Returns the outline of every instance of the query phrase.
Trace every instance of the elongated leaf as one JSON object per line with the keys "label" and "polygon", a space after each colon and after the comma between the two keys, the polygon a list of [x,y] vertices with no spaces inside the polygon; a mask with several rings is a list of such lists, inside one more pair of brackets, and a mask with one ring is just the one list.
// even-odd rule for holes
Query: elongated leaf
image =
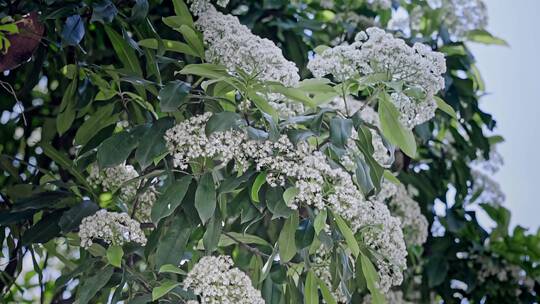
{"label": "elongated leaf", "polygon": [[296,254],[297,251],[295,237],[296,230],[298,227],[299,222],[298,213],[294,212],[285,222],[282,229],[278,239],[279,253],[281,263],[286,263],[292,259]]}
{"label": "elongated leaf", "polygon": [[[113,135],[107,139],[98,147],[97,158],[98,163],[101,168],[107,168],[116,166],[120,164],[126,160],[137,145],[139,141],[138,135],[140,134],[136,132],[129,133],[124,131]],[[145,129],[140,129],[143,131]],[[142,134],[139,135],[142,137]]]}
{"label": "elongated leaf", "polygon": [[386,93],[381,93],[379,96],[379,114],[383,135],[392,143],[399,147],[407,155],[412,158],[416,158],[416,143],[413,132],[402,125],[400,121],[400,114],[389,98],[391,97]]}
{"label": "elongated leaf", "polygon": [[122,36],[108,26],[105,26],[105,30],[118,57],[125,67],[131,71],[137,76],[143,76],[142,69],[134,49],[129,46],[128,42],[124,40]]}
{"label": "elongated leaf", "polygon": [[318,285],[323,297],[325,303],[326,302],[328,304],[337,304],[337,303],[329,288],[324,281],[319,278],[316,280],[318,281]]}
{"label": "elongated leaf", "polygon": [[251,198],[253,202],[255,202],[259,203],[260,201],[259,196],[259,192],[262,186],[266,181],[266,172],[261,172],[257,177],[254,182],[251,189]]}
{"label": "elongated leaf", "polygon": [[106,285],[112,276],[114,272],[114,267],[107,267],[103,270],[99,270],[94,276],[87,278],[83,281],[81,287],[77,290],[79,290],[79,294],[78,299],[79,303],[84,304],[90,303],[92,299],[97,293],[99,291]]}
{"label": "elongated leaf", "polygon": [[[195,50],[191,48],[188,44],[179,41],[167,40],[163,39],[162,41],[165,49],[167,51],[175,52],[197,57],[198,55]],[[157,39],[145,39],[138,42],[140,46],[157,50],[159,49],[159,45]]]}
{"label": "elongated leaf", "polygon": [[172,127],[174,123],[174,120],[170,118],[162,118],[155,122],[152,126],[144,135],[139,144],[139,147],[135,153],[135,157],[143,169],[150,165],[155,158],[160,155],[166,152],[166,146],[164,136],[166,130]]}
{"label": "elongated leaf", "polygon": [[67,233],[74,230],[78,228],[83,218],[92,215],[100,209],[95,203],[88,200],[84,200],[79,204],[64,212],[58,223],[63,233]]}
{"label": "elongated leaf", "polygon": [[267,241],[257,236],[245,233],[229,232],[221,235],[218,247],[226,247],[232,245],[241,243],[248,244],[260,245],[270,247],[272,247]]}
{"label": "elongated leaf", "polygon": [[485,44],[490,45],[494,45],[509,46],[509,44],[504,40],[500,38],[494,36],[490,33],[488,31],[479,29],[480,30],[474,30],[469,32],[467,36],[468,40],[471,41]]}
{"label": "elongated leaf", "polygon": [[291,187],[287,189],[286,189],[284,193],[283,194],[283,199],[285,202],[287,206],[291,206],[294,199],[299,193],[299,189],[295,187]]}
{"label": "elongated leaf", "polygon": [[152,207],[151,214],[151,218],[153,223],[158,224],[160,220],[172,214],[177,207],[181,204],[186,194],[192,179],[192,177],[188,175],[179,180],[175,181],[167,187],[164,193],[157,200]]}
{"label": "elongated leaf", "polygon": [[206,223],[210,217],[212,217],[215,211],[216,207],[216,192],[212,175],[211,173],[206,173],[200,178],[198,186],[195,195],[195,208],[196,208],[200,218],[203,223]]}
{"label": "elongated leaf", "polygon": [[157,269],[164,265],[169,264],[178,265],[182,259],[188,241],[192,231],[189,220],[184,217],[186,216],[176,216],[169,224],[163,235],[159,240],[155,257],[155,261]]}
{"label": "elongated leaf", "polygon": [[60,112],[57,117],[56,122],[56,126],[57,132],[61,135],[68,131],[72,124],[75,119],[77,99],[76,100],[77,95],[76,93],[78,85],[77,80],[78,79],[74,79],[69,85],[66,90],[62,99],[60,106]]}
{"label": "elongated leaf", "polygon": [[45,243],[56,237],[60,235],[60,228],[58,225],[58,221],[61,215],[61,212],[55,212],[51,214],[46,214],[42,219],[29,229],[24,232],[22,239],[22,245],[27,246],[33,243]]}
{"label": "elongated leaf", "polygon": [[185,24],[189,25],[189,26],[193,27],[193,20],[191,14],[188,7],[184,1],[182,0],[173,0],[173,5],[175,13],[175,14],[183,20],[184,20]]}
{"label": "elongated leaf", "polygon": [[78,130],[75,137],[75,143],[79,145],[84,145],[97,133],[104,128],[112,124],[117,122],[119,114],[113,114],[115,104],[111,103],[107,105],[102,107],[101,107],[88,119],[84,122]]}
{"label": "elongated leaf", "polygon": [[46,155],[54,161],[61,167],[68,171],[71,175],[75,177],[79,183],[86,186],[89,190],[91,188],[88,184],[85,177],[74,167],[72,162],[67,156],[53,148],[49,143],[41,142],[40,145]]}
{"label": "elongated leaf", "polygon": [[452,117],[452,118],[457,119],[457,115],[454,109],[442,99],[440,97],[436,96],[434,97],[438,107],[438,109],[444,112]]}
{"label": "elongated leaf", "polygon": [[168,264],[161,266],[158,272],[159,273],[173,273],[177,274],[186,275],[187,273],[183,270],[181,269],[177,266],[171,264]]}
{"label": "elongated leaf", "polygon": [[304,303],[307,304],[318,304],[319,302],[318,287],[318,280],[316,276],[312,270],[310,270],[307,275],[305,283],[304,294]]}
{"label": "elongated leaf", "polygon": [[379,281],[378,274],[375,268],[371,262],[368,257],[362,254],[361,257],[361,261],[362,271],[365,277],[368,289],[371,295],[373,304],[385,304],[386,302],[384,295],[380,292],[377,286]]}
{"label": "elongated leaf", "polygon": [[206,230],[203,236],[203,242],[206,253],[211,253],[217,249],[221,234],[222,230],[222,222],[220,214],[218,210],[210,219],[207,225]]}
{"label": "elongated leaf", "polygon": [[152,290],[152,301],[155,301],[162,297],[171,291],[175,288],[181,285],[182,284],[174,281],[166,281],[160,284],[160,286],[156,287]]}
{"label": "elongated leaf", "polygon": [[181,25],[177,30],[181,33],[188,44],[191,48],[195,50],[199,58],[204,58],[204,47],[203,42],[201,39],[193,29],[192,27],[185,25]]}
{"label": "elongated leaf", "polygon": [[334,217],[340,231],[345,239],[346,242],[354,257],[358,257],[360,250],[358,243],[354,235],[354,234],[347,224],[339,215],[335,214],[334,213]]}
{"label": "elongated leaf", "polygon": [[159,93],[158,98],[160,102],[160,107],[163,112],[172,112],[176,111],[181,104],[185,101],[188,94],[191,88],[190,84],[179,80],[174,80],[176,81],[169,82],[166,86],[161,89]]}
{"label": "elongated leaf", "polygon": [[316,235],[317,235],[323,230],[326,223],[327,217],[327,211],[326,209],[322,209],[317,215],[314,222],[314,227]]}
{"label": "elongated leaf", "polygon": [[344,148],[347,144],[349,138],[350,138],[352,131],[353,123],[351,119],[333,118],[330,122],[330,137],[332,144],[340,148]]}

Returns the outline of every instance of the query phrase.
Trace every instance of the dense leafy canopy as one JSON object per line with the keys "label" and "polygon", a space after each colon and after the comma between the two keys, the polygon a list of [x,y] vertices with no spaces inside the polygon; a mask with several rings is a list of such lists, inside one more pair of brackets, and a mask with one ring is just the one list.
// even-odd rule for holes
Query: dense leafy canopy
{"label": "dense leafy canopy", "polygon": [[[466,42],[504,45],[504,41],[484,31],[481,24],[464,32],[451,17],[445,0],[441,7],[424,0],[379,1],[233,0],[219,11],[237,16],[256,35],[270,39],[297,68],[300,80],[257,68],[268,59],[276,68],[291,68],[267,48],[251,67],[241,56],[237,67],[226,65],[226,60],[244,55],[243,50],[227,48],[232,41],[212,46],[212,33],[203,25],[217,22],[181,0],[0,1],[0,108],[0,169],[0,243],[0,287],[5,303],[117,303],[185,303],[201,301],[197,278],[211,273],[204,261],[243,282],[246,273],[253,287],[242,291],[256,298],[258,290],[265,303],[399,303],[408,302],[483,303],[536,303],[540,289],[540,236],[519,226],[509,231],[510,214],[479,167],[497,164],[496,145],[504,139],[494,134],[495,120],[478,106],[485,87]],[[420,42],[445,55],[444,88],[433,95],[434,119],[412,126],[402,116],[403,108],[394,102],[397,93],[416,104],[428,99],[430,93],[404,81],[396,81],[387,73],[355,73],[341,80],[335,75],[315,78],[307,63],[317,56],[323,57],[337,45],[354,46],[356,34],[376,25],[409,43]],[[405,225],[403,206],[410,201],[427,218],[427,242],[414,224],[401,232],[406,246],[406,269],[391,268],[397,264],[372,237],[384,234],[391,223],[360,225],[327,201],[303,200],[305,192],[294,157],[298,155],[328,163],[321,186],[328,201],[345,179],[338,172],[345,172],[364,203],[383,195],[386,186],[401,187],[404,197],[387,207]],[[480,226],[475,215],[482,209],[497,225],[491,232]],[[397,270],[404,279],[385,287],[383,275]],[[213,140],[217,150],[195,150],[205,140]],[[266,146],[280,150],[267,159],[260,155]],[[405,12],[408,17],[404,28],[398,16]],[[362,116],[367,107],[376,117]],[[277,159],[291,165],[280,169]],[[99,223],[100,213],[110,220]],[[378,148],[388,153],[377,158]],[[100,226],[89,226],[96,217]],[[353,102],[362,104],[352,111]],[[339,99],[345,107],[334,106]]]}

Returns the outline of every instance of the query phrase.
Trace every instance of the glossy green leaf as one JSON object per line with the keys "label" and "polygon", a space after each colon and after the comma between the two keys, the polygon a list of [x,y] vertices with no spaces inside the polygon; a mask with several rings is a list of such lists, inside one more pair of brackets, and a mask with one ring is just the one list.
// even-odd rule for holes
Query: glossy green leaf
{"label": "glossy green leaf", "polygon": [[458,120],[457,115],[454,109],[441,98],[437,96],[434,97],[434,98],[437,104],[438,109],[444,112],[452,117],[453,118]]}
{"label": "glossy green leaf", "polygon": [[168,264],[178,265],[182,259],[184,251],[186,250],[186,246],[192,231],[191,225],[188,219],[184,216],[179,215],[173,218],[166,229],[164,231],[162,236],[159,240],[155,256],[155,260],[156,268],[158,269],[162,266]]}
{"label": "glossy green leaf", "polygon": [[297,250],[296,245],[295,235],[299,222],[298,212],[294,212],[285,222],[279,236],[278,241],[280,261],[282,263],[286,263],[292,259],[296,254]]}
{"label": "glossy green leaf", "polygon": [[[162,39],[164,49],[167,51],[175,52],[197,57],[198,55],[195,50],[191,48],[188,44],[178,41]],[[143,47],[158,50],[159,48],[158,39],[149,38],[145,39],[139,41],[138,44]]]}
{"label": "glossy green leaf", "polygon": [[119,268],[121,267],[122,258],[124,254],[124,252],[121,246],[113,245],[111,245],[107,250],[107,259],[110,265]]}
{"label": "glossy green leaf", "polygon": [[167,264],[162,266],[161,266],[158,272],[159,273],[173,273],[182,275],[186,275],[187,273],[183,270],[177,266],[171,264]]}
{"label": "glossy green leaf", "polygon": [[316,235],[318,235],[324,228],[326,224],[327,216],[327,210],[325,209],[321,209],[323,210],[320,210],[316,217],[314,221],[314,227]]}
{"label": "glossy green leaf", "polygon": [[141,76],[143,75],[141,66],[136,53],[134,49],[130,47],[127,41],[119,34],[110,27],[105,25],[105,31],[110,40],[114,50],[118,56],[124,67],[128,69],[136,75]]}
{"label": "glossy green leaf", "polygon": [[159,299],[164,296],[175,288],[181,285],[181,283],[173,281],[167,281],[160,283],[160,286],[153,288],[152,293],[152,301],[155,301]]}
{"label": "glossy green leaf", "polygon": [[352,131],[353,123],[351,119],[333,118],[330,122],[330,137],[332,144],[340,148],[344,148],[347,144],[349,138],[350,138]]}
{"label": "glossy green leaf", "polygon": [[416,143],[413,132],[402,125],[400,121],[400,114],[392,102],[389,95],[386,93],[381,93],[379,96],[379,116],[381,124],[381,128],[384,135],[391,143],[399,147],[407,155],[412,158],[416,158]]}
{"label": "glossy green leaf", "polygon": [[304,303],[307,304],[318,304],[319,302],[318,285],[318,281],[317,277],[312,270],[310,270],[307,275],[305,283],[304,292]]}
{"label": "glossy green leaf", "polygon": [[371,295],[373,304],[386,304],[386,300],[384,296],[380,291],[377,286],[378,286],[379,279],[378,274],[375,268],[371,262],[368,257],[362,254],[361,257],[361,261],[362,271],[365,277],[368,289]]}
{"label": "glossy green leaf", "polygon": [[107,267],[104,269],[100,270],[99,269],[95,275],[87,278],[82,282],[81,286],[78,290],[78,302],[82,304],[89,304],[94,297],[108,282],[111,278],[114,272],[114,267]]}
{"label": "glossy green leaf", "polygon": [[166,146],[165,142],[164,135],[167,130],[173,126],[174,120],[170,118],[162,118],[157,121],[146,131],[141,140],[135,154],[136,159],[143,169],[149,166],[155,158],[162,154],[166,152]]}
{"label": "glossy green leaf", "polygon": [[92,215],[99,210],[98,205],[88,200],[84,200],[79,204],[74,206],[63,214],[58,223],[63,233],[67,233],[72,231],[78,228],[83,218]]}
{"label": "glossy green leaf", "polygon": [[178,207],[182,202],[188,190],[190,184],[193,178],[189,175],[177,180],[173,181],[165,190],[159,197],[152,207],[151,214],[151,218],[153,223],[158,224],[160,220],[172,214]]}
{"label": "glossy green leaf", "polygon": [[186,98],[189,93],[191,88],[190,84],[179,80],[174,81],[170,82],[162,88],[159,92],[158,98],[160,103],[160,107],[163,112],[173,112],[177,110],[181,104],[185,102]]}
{"label": "glossy green leaf", "polygon": [[195,195],[195,207],[203,224],[206,223],[213,215],[215,211],[216,207],[216,192],[213,178],[211,173],[205,173],[200,179]]}
{"label": "glossy green leaf", "polygon": [[360,253],[360,249],[357,241],[354,235],[354,234],[347,224],[339,215],[335,214],[334,213],[334,217],[337,225],[346,242],[354,257],[358,257]]}
{"label": "glossy green leaf", "polygon": [[266,183],[266,176],[267,176],[266,172],[263,172],[259,173],[253,184],[251,188],[251,200],[258,203],[260,202],[259,193],[260,190],[263,184]]}
{"label": "glossy green leaf", "polygon": [[100,107],[96,112],[79,127],[75,136],[75,143],[79,145],[84,145],[98,132],[104,128],[108,126],[117,122],[119,114],[113,114],[114,108],[114,104],[110,103],[105,106]]}

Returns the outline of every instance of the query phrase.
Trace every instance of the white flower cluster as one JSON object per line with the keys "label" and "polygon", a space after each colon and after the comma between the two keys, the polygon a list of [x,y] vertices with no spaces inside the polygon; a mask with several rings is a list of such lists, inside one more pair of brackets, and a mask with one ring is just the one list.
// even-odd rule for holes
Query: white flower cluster
{"label": "white flower cluster", "polygon": [[[188,2],[191,2],[190,11],[196,16],[198,16],[203,13],[210,9],[212,7],[211,0],[188,0]],[[228,5],[229,1],[230,0],[217,0],[217,5],[222,7],[226,7]]]}
{"label": "white flower cluster", "polygon": [[79,236],[81,240],[81,246],[84,248],[88,248],[93,244],[93,240],[98,239],[102,240],[106,243],[109,244],[122,246],[124,243],[133,242],[137,243],[143,246],[146,244],[147,240],[144,234],[140,227],[140,223],[130,218],[128,214],[124,213],[109,212],[105,209],[101,209],[94,214],[83,219],[79,227]]}
{"label": "white flower cluster", "polygon": [[[521,285],[532,291],[534,288],[535,283],[534,279],[528,276],[525,271],[518,266],[509,264],[505,261],[497,263],[492,259],[485,256],[480,255],[475,257],[475,262],[482,266],[481,267],[477,274],[478,281],[483,284],[490,278],[495,278],[500,282],[510,282]],[[516,289],[516,296],[519,296],[522,290]]]}
{"label": "white flower cluster", "polygon": [[389,200],[388,205],[392,215],[398,217],[401,221],[401,228],[402,228],[406,244],[410,246],[415,245],[421,246],[427,240],[428,234],[428,221],[422,213],[418,203],[411,198],[406,188],[402,185],[395,185],[390,182],[384,181],[383,184],[386,187],[394,188],[389,192],[393,192]]}
{"label": "white flower cluster", "polygon": [[[332,289],[332,277],[330,269],[330,261],[331,251],[322,244],[316,251],[313,260],[313,266],[314,272],[318,278],[322,280],[326,285],[329,289],[334,299],[339,303],[346,303],[350,300],[350,296],[346,295],[347,289],[345,282],[341,282],[336,289]],[[354,267],[354,260],[353,262],[350,267]]]}
{"label": "white flower cluster", "polygon": [[254,166],[257,171],[267,171],[267,182],[272,186],[283,185],[291,179],[299,192],[294,199],[291,208],[297,208],[301,205],[310,205],[320,210],[328,207],[350,222],[354,233],[362,230],[365,243],[379,254],[377,264],[381,277],[381,287],[385,290],[394,285],[399,285],[402,280],[402,270],[406,268],[406,250],[399,219],[392,217],[385,204],[377,201],[367,201],[354,183],[350,174],[341,168],[333,168],[324,154],[319,151],[314,151],[304,142],[295,147],[286,136],[281,136],[276,142],[250,140],[240,131],[215,132],[207,136],[205,132],[205,124],[211,114],[207,113],[187,120],[167,131],[165,137],[168,148],[174,159],[174,165],[185,169],[189,162],[202,157],[209,157],[226,163],[234,159],[236,169],[240,171],[246,170],[250,166]]}
{"label": "white flower cluster", "polygon": [[471,172],[473,179],[472,191],[474,195],[479,194],[473,202],[480,203],[494,204],[495,205],[504,203],[506,197],[504,193],[501,189],[499,184],[488,175],[478,170],[473,169]]}
{"label": "white flower cluster", "polygon": [[392,7],[392,0],[367,0],[367,2],[372,8],[377,9],[388,9]]}
{"label": "white flower cluster", "polygon": [[195,264],[187,276],[183,283],[185,288],[193,291],[195,295],[200,296],[200,304],[265,304],[259,291],[253,287],[250,278],[238,268],[234,268],[232,259],[228,256],[220,256],[216,257],[210,256],[205,256]]}
{"label": "white flower cluster", "polygon": [[338,81],[342,81],[358,76],[381,75],[387,75],[390,81],[403,84],[404,88],[392,94],[392,100],[401,113],[401,120],[404,125],[411,128],[432,118],[437,107],[433,97],[437,92],[444,88],[444,79],[441,75],[446,72],[446,65],[444,55],[438,52],[434,52],[429,46],[420,43],[416,43],[411,47],[406,44],[404,40],[396,38],[382,30],[377,28],[369,28],[364,32],[358,33],[353,44],[345,44],[324,50],[321,54],[317,54],[308,64],[308,67],[315,77],[323,77],[330,74]]}
{"label": "white flower cluster", "polygon": [[[411,304],[413,303],[406,300],[405,299],[402,291],[396,290],[390,290],[390,291],[384,294],[387,303],[390,304]],[[363,298],[363,300],[362,304],[371,304],[372,300],[371,295],[368,295]]]}
{"label": "white flower cluster", "polygon": [[240,70],[266,81],[276,81],[281,83],[286,86],[296,86],[300,78],[298,73],[298,69],[294,63],[285,59],[280,48],[275,45],[271,40],[261,38],[253,34],[247,26],[241,24],[237,17],[230,15],[225,15],[217,11],[211,4],[209,8],[199,15],[199,19],[195,23],[196,27],[203,33],[204,39],[207,46],[206,59],[211,62],[218,63],[223,65],[232,72]]}
{"label": "white flower cluster", "polygon": [[444,13],[443,20],[447,27],[450,34],[458,39],[462,39],[466,37],[467,33],[473,30],[483,29],[487,26],[488,20],[487,8],[483,0],[443,0],[442,9]]}
{"label": "white flower cluster", "polygon": [[[93,187],[100,188],[105,192],[117,192],[120,200],[125,203],[132,201],[137,196],[137,190],[140,185],[140,181],[137,181],[128,182],[140,176],[133,166],[124,164],[111,168],[107,168],[100,170],[97,164],[92,164],[89,169],[89,176],[87,179],[88,183]],[[135,218],[143,222],[149,221],[151,209],[154,203],[157,199],[157,192],[154,186],[150,186],[147,190],[140,194],[136,202],[130,207],[135,207]]]}

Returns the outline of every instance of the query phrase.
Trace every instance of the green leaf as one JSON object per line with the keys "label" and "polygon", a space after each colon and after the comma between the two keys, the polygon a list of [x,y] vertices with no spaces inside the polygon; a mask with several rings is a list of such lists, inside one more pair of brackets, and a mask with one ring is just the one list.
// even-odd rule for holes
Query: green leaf
{"label": "green leaf", "polygon": [[391,172],[388,170],[384,170],[383,177],[390,182],[395,184],[396,185],[400,185],[401,183],[397,177]]}
{"label": "green leaf", "polygon": [[226,77],[230,77],[225,67],[218,65],[206,63],[201,64],[193,64],[187,65],[178,73],[185,75],[194,75],[203,77],[211,79],[216,79]]}
{"label": "green leaf", "polygon": [[102,168],[108,168],[116,166],[124,162],[139,143],[139,138],[142,138],[142,132],[146,131],[142,127],[139,132],[122,132],[114,134],[103,142],[98,148],[97,157],[98,164]]}
{"label": "green leaf", "polygon": [[307,304],[318,304],[319,302],[318,287],[317,289],[318,284],[318,280],[317,277],[312,270],[310,270],[307,275],[305,283],[304,294],[304,303]]}
{"label": "green leaf", "polygon": [[175,288],[181,285],[182,284],[174,281],[164,281],[166,282],[162,282],[160,286],[153,288],[152,293],[152,301],[155,301],[162,297],[171,291]]}
{"label": "green leaf", "polygon": [[121,246],[113,245],[107,249],[107,259],[109,263],[110,264],[115,267],[120,268],[121,266],[122,258],[124,254],[124,252]]}
{"label": "green leaf", "polygon": [[230,232],[221,235],[218,247],[227,247],[232,245],[241,243],[248,244],[260,245],[270,247],[272,247],[267,241],[255,235],[244,233]]}
{"label": "green leaf", "polygon": [[227,131],[233,129],[237,129],[241,126],[245,126],[246,124],[245,120],[237,113],[225,111],[226,112],[215,113],[211,116],[206,124],[205,129],[205,134],[209,135],[214,132]]}
{"label": "green leaf", "polygon": [[248,97],[255,105],[260,111],[267,114],[271,116],[275,122],[279,122],[279,118],[278,114],[274,108],[268,103],[266,99],[261,96],[254,91],[250,90],[246,93],[248,93]]}
{"label": "green leaf", "polygon": [[254,202],[260,203],[259,192],[262,186],[266,181],[266,172],[263,172],[259,173],[254,182],[251,189],[251,198],[253,202]]}
{"label": "green leaf", "polygon": [[183,270],[181,269],[177,266],[171,264],[168,264],[161,266],[158,272],[159,273],[173,273],[182,275],[186,275],[187,273]]}
{"label": "green leaf", "polygon": [[213,178],[211,173],[205,173],[200,179],[195,195],[195,208],[196,208],[202,223],[206,223],[209,218],[213,216],[216,208],[216,192],[214,183]]}
{"label": "green leaf", "polygon": [[105,106],[101,107],[88,119],[79,127],[75,136],[75,143],[79,145],[84,145],[95,135],[101,130],[106,127],[112,124],[117,122],[119,114],[113,114],[114,108],[114,103],[110,103]]}
{"label": "green leaf", "polygon": [[60,35],[62,39],[63,45],[78,46],[85,34],[85,30],[84,23],[80,15],[73,15],[68,17],[67,17],[61,33]]}
{"label": "green leaf", "polygon": [[379,95],[379,114],[383,135],[393,144],[399,147],[407,155],[412,158],[416,158],[416,142],[412,131],[403,126],[400,121],[400,114],[390,99],[390,97],[385,91]]}
{"label": "green leaf", "polygon": [[340,148],[344,148],[347,144],[349,138],[350,138],[352,131],[353,123],[351,119],[333,118],[330,122],[330,137],[332,144]]}
{"label": "green leaf", "polygon": [[314,221],[314,227],[316,235],[318,235],[324,228],[326,223],[327,217],[327,211],[325,208],[318,213]]}
{"label": "green leaf", "polygon": [[282,229],[278,239],[279,253],[281,263],[286,263],[290,261],[296,254],[297,250],[296,245],[295,234],[299,224],[299,220],[298,213],[294,212],[285,222]]}
{"label": "green leaf", "polygon": [[366,196],[374,190],[375,186],[371,177],[371,172],[370,174],[371,169],[369,165],[360,157],[356,157],[356,169],[355,171],[356,175],[356,179],[362,193]]}
{"label": "green leaf", "polygon": [[361,257],[361,261],[362,271],[365,277],[368,289],[371,295],[373,304],[385,304],[386,302],[384,295],[380,292],[377,286],[379,281],[378,274],[375,268],[371,262],[368,257],[362,254]]}
{"label": "green leaf", "polygon": [[26,230],[22,237],[22,245],[27,246],[34,243],[39,243],[43,244],[60,235],[60,228],[58,225],[58,220],[60,219],[61,213],[59,212],[55,212],[51,214],[45,214],[43,218],[36,223],[30,228]]}
{"label": "green leaf", "polygon": [[193,230],[188,219],[182,215],[178,215],[173,218],[159,240],[155,256],[155,264],[158,269],[162,266],[168,264],[179,265],[180,261],[182,260],[185,249],[192,231]]}
{"label": "green leaf", "polygon": [[85,177],[74,167],[72,161],[64,154],[58,151],[49,144],[50,143],[41,142],[40,145],[43,150],[45,155],[46,155],[50,158],[61,167],[68,171],[70,174],[76,178],[78,182],[85,186],[89,189],[91,189],[87,182]]}
{"label": "green leaf", "polygon": [[94,203],[88,200],[83,200],[81,203],[64,212],[58,223],[60,227],[62,232],[67,234],[67,233],[72,231],[78,228],[83,218],[92,215],[99,210],[99,207]]}
{"label": "green leaf", "polygon": [[188,44],[191,48],[195,50],[199,58],[204,58],[205,55],[203,42],[200,37],[190,26],[185,25],[181,25],[180,28],[175,29],[177,30],[181,33]]}
{"label": "green leaf", "polygon": [[192,179],[193,178],[189,175],[177,180],[173,181],[165,190],[165,192],[161,195],[159,197],[152,207],[151,214],[151,218],[153,223],[158,224],[160,220],[172,214],[178,207],[182,202],[186,194]]}
{"label": "green leaf", "polygon": [[331,292],[329,288],[324,281],[319,278],[316,280],[318,281],[318,285],[323,297],[325,303],[326,302],[328,304],[337,304],[337,303]]}
{"label": "green leaf", "polygon": [[96,275],[89,277],[82,281],[79,289],[78,287],[79,294],[77,298],[80,304],[88,304],[93,298],[108,282],[112,276],[114,272],[114,268],[110,267],[106,267],[106,268],[102,270],[98,270]]}
{"label": "green leaf", "polygon": [[454,109],[441,98],[437,96],[434,97],[439,110],[440,110],[446,113],[455,119],[458,119],[457,114]]}
{"label": "green leaf", "polygon": [[300,193],[299,189],[295,187],[288,187],[283,194],[283,199],[285,202],[287,206],[291,206],[295,197]]}
{"label": "green leaf", "polygon": [[143,169],[147,167],[152,163],[153,159],[161,155],[167,151],[164,136],[165,132],[174,125],[174,119],[167,117],[166,118],[162,118],[153,123],[152,127],[146,131],[139,144],[139,146],[135,154],[136,159]]}
{"label": "green leaf", "polygon": [[105,26],[105,30],[118,57],[124,66],[126,68],[133,72],[137,76],[141,76],[142,78],[143,73],[138,58],[134,49],[129,46],[128,42],[124,40],[122,36],[120,35],[109,26]]}
{"label": "green leaf", "polygon": [[57,117],[56,122],[56,128],[59,135],[63,134],[70,129],[72,124],[75,119],[76,110],[75,110],[77,102],[76,98],[78,94],[76,94],[78,86],[77,79],[74,79],[67,87],[61,102],[60,107],[60,111]]}
{"label": "green leaf", "polygon": [[[162,41],[164,49],[168,51],[185,54],[191,56],[198,57],[198,55],[195,50],[194,50],[187,44],[182,42],[170,40],[163,39]],[[159,48],[159,44],[157,39],[150,38],[148,39],[139,40],[138,44],[143,47],[158,50]]]}
{"label": "green leaf", "polygon": [[192,27],[193,27],[193,20],[189,9],[185,2],[182,0],[173,0],[173,5],[176,16],[180,17],[185,23],[186,24]]}
{"label": "green leaf", "polygon": [[159,92],[158,98],[160,102],[160,107],[163,112],[172,112],[176,111],[181,104],[185,102],[187,96],[191,88],[191,84],[178,80],[170,82],[165,86]]}
{"label": "green leaf", "polygon": [[272,214],[272,219],[281,218],[288,218],[292,212],[292,209],[288,207],[283,199],[283,189],[280,187],[269,187],[266,191],[264,196],[264,200],[268,209]]}
{"label": "green leaf", "polygon": [[354,235],[354,234],[347,224],[339,215],[335,214],[334,215],[334,216],[336,223],[348,246],[351,251],[351,252],[356,259],[360,253],[360,249],[357,241]]}
{"label": "green leaf", "polygon": [[213,217],[211,217],[207,225],[206,230],[203,236],[203,244],[206,252],[209,253],[215,251],[219,243],[222,230],[222,221],[218,210]]}
{"label": "green leaf", "polygon": [[482,43],[483,44],[492,45],[509,46],[509,44],[504,40],[500,38],[494,36],[490,33],[488,31],[479,29],[480,30],[474,30],[469,32],[467,36],[468,40],[474,42]]}

